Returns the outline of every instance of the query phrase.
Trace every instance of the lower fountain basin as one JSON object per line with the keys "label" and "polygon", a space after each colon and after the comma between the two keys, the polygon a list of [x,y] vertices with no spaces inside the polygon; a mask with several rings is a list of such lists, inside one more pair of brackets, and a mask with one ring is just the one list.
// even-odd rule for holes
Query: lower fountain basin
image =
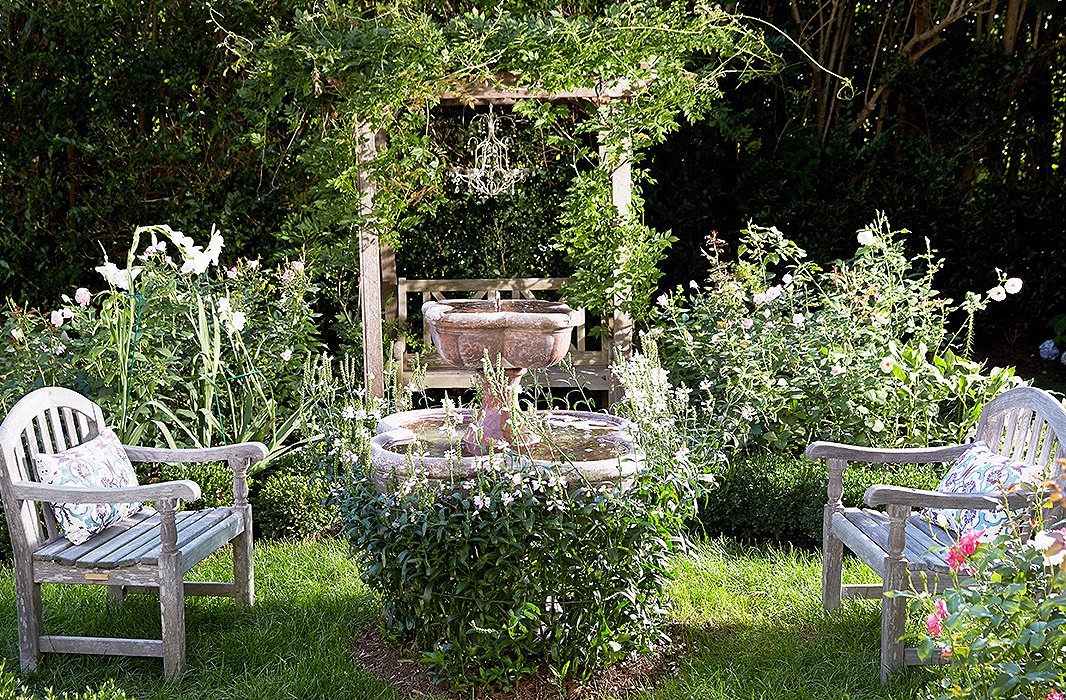
{"label": "lower fountain basin", "polygon": [[413,476],[439,482],[471,479],[501,463],[517,467],[522,463],[553,465],[570,488],[583,484],[616,486],[631,478],[643,464],[643,457],[633,441],[630,421],[605,414],[577,411],[547,411],[538,413],[536,423],[541,439],[517,452],[507,450],[495,455],[463,455],[462,438],[473,419],[473,411],[465,409],[446,412],[442,409],[423,409],[389,415],[378,422],[378,435],[370,442],[374,485],[382,494],[392,486]]}

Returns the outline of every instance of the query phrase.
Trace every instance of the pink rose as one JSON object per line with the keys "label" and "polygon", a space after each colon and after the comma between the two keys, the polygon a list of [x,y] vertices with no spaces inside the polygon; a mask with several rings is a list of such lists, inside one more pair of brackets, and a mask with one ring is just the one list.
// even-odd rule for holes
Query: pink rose
{"label": "pink rose", "polygon": [[927,633],[935,637],[942,635],[942,628],[940,620],[936,614],[929,614],[925,619]]}
{"label": "pink rose", "polygon": [[77,289],[73,299],[81,306],[84,307],[89,305],[91,298],[91,294],[87,288],[82,287]]}
{"label": "pink rose", "polygon": [[58,328],[62,326],[66,320],[65,316],[61,310],[55,310],[50,313],[50,321],[52,325]]}
{"label": "pink rose", "polygon": [[292,269],[298,272],[304,270],[304,263],[298,260],[292,262]]}
{"label": "pink rose", "polygon": [[949,615],[946,602],[942,597],[936,601],[935,606],[935,613],[939,619],[946,619]]}

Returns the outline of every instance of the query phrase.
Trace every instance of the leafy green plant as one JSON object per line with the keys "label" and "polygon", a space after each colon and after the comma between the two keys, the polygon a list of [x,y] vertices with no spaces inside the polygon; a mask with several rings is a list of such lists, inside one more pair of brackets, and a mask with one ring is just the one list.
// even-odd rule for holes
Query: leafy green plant
{"label": "leafy green plant", "polygon": [[[513,455],[495,454],[477,475],[429,481],[414,467],[410,478],[379,491],[375,486],[367,443],[382,405],[364,401],[352,392],[334,405],[332,414],[321,417],[329,425],[326,458],[331,477],[331,502],[338,506],[354,550],[361,553],[364,580],[383,599],[381,626],[390,640],[412,646],[435,675],[456,689],[510,686],[545,667],[558,678],[585,678],[598,668],[665,642],[669,556],[683,546],[684,525],[709,477],[698,449],[689,449],[687,438],[698,431],[683,401],[627,403],[626,414],[656,430],[638,431],[641,453],[619,458],[638,461],[637,475],[618,484],[591,484],[575,480],[568,462],[536,462]],[[665,378],[663,371],[640,374],[649,362],[625,375],[629,386]],[[513,424],[537,421],[512,409]],[[655,385],[644,393],[657,395],[666,389]]]}
{"label": "leafy green plant", "polygon": [[[1066,529],[1045,529],[1039,517],[1033,533],[1015,523],[998,531],[964,532],[950,551],[949,562],[956,575],[954,586],[937,598],[924,592],[901,592],[912,599],[912,608],[919,610],[924,618],[923,631],[915,635],[920,643],[919,652],[926,659],[937,649],[946,649],[948,665],[936,691],[929,694],[939,700],[1002,698],[1025,700],[1058,700],[1066,688],[1066,673],[1063,661],[1066,656],[1066,571],[1062,568],[1066,547]],[[1056,486],[1051,493],[1062,495]]]}
{"label": "leafy green plant", "polygon": [[987,401],[1018,382],[1010,368],[985,369],[955,353],[959,341],[945,330],[949,314],[958,308],[966,314],[965,329],[971,329],[974,314],[1022,285],[1000,273],[1000,282],[987,296],[971,293],[956,307],[936,293],[933,280],[941,264],[928,252],[913,260],[906,256],[900,234],[881,216],[858,234],[860,246],[852,260],[836,262],[827,270],[805,260],[805,253],[775,228],[749,227],[733,263],[712,254],[708,284],[661,297],[653,320],[663,359],[675,379],[699,391],[698,406],[723,443],[738,446],[760,444],[779,449],[801,447],[815,439],[890,446],[917,445],[963,440]]}
{"label": "leafy green plant", "polygon": [[[47,313],[13,306],[4,324],[6,361],[0,373],[0,402],[7,408],[31,389],[48,384],[68,386],[95,398],[103,407],[118,433],[128,443],[160,442],[172,446],[197,446],[260,439],[275,453],[296,430],[306,403],[300,392],[300,361],[318,342],[309,298],[316,292],[301,261],[283,264],[278,270],[267,270],[256,260],[244,260],[225,270],[217,267],[224,240],[216,231],[206,249],[180,232],[161,226],[136,229],[124,269],[107,260],[97,269],[110,286],[95,293],[82,287],[59,308]],[[141,240],[149,235],[152,242],[141,250]]]}
{"label": "leafy green plant", "polygon": [[252,497],[256,525],[261,536],[273,539],[315,537],[337,532],[339,528],[339,518],[336,508],[325,504],[329,492],[325,482],[307,470],[291,467],[287,469],[280,468],[266,476]]}

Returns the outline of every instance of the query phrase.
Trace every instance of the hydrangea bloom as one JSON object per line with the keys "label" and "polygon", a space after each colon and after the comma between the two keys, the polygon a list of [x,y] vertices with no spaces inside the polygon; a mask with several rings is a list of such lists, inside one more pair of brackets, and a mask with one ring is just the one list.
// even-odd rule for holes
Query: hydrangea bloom
{"label": "hydrangea bloom", "polygon": [[1040,357],[1046,360],[1053,361],[1059,358],[1061,353],[1052,340],[1048,339],[1043,342],[1039,347],[1039,351]]}

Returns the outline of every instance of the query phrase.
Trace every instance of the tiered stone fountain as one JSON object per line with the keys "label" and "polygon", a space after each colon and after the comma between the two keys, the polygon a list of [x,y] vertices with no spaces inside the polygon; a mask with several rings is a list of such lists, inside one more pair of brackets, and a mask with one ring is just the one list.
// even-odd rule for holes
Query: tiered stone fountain
{"label": "tiered stone fountain", "polygon": [[[572,330],[578,323],[578,313],[563,303],[538,300],[499,300],[448,300],[426,303],[422,309],[438,354],[453,367],[476,370],[481,375],[483,402],[478,410],[423,409],[388,415],[379,422],[371,447],[375,485],[383,491],[414,472],[431,480],[466,479],[504,458],[510,465],[522,460],[559,464],[568,483],[615,484],[633,475],[641,461],[626,420],[604,414],[576,411],[540,411],[530,420],[535,430],[512,417],[522,377],[530,369],[547,368],[560,362],[568,352]],[[486,356],[493,367],[488,375],[484,372]]]}

